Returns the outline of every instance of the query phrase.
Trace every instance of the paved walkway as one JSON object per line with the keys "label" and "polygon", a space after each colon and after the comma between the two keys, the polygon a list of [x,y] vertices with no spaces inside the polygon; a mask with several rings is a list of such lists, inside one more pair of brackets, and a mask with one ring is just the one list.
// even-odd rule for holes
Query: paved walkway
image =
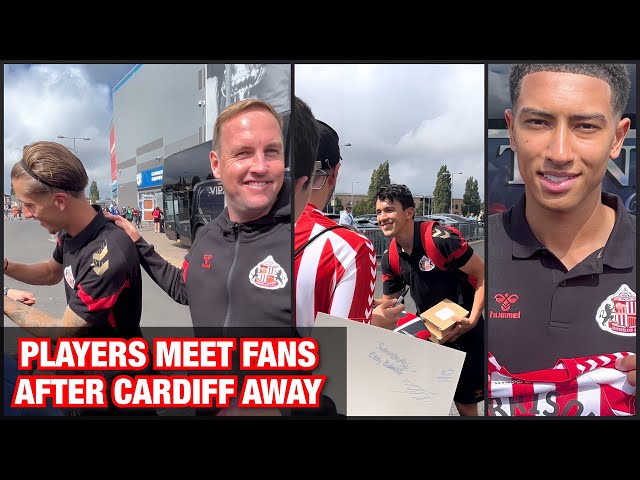
{"label": "paved walkway", "polygon": [[139,231],[147,243],[154,245],[155,250],[166,260],[181,269],[184,259],[190,248],[181,245],[180,243],[168,239],[165,233],[156,234],[153,230],[153,223],[148,223],[139,228]]}

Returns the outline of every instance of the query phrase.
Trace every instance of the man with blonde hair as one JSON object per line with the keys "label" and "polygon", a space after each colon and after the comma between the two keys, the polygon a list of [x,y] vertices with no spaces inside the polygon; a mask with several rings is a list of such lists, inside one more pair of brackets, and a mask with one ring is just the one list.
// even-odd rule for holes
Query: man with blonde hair
{"label": "man with blonde hair", "polygon": [[130,223],[121,218],[111,217],[136,242],[142,265],[156,283],[177,302],[189,305],[193,327],[293,327],[291,304],[291,223],[290,184],[284,177],[284,153],[283,124],[281,117],[268,103],[255,99],[249,99],[232,104],[219,114],[215,125],[210,162],[214,177],[222,180],[225,193],[226,207],[220,215],[199,230],[181,269],[176,268],[161,257],[141,236],[138,230]]}
{"label": "man with blonde hair", "polygon": [[[11,179],[17,198],[22,204],[26,219],[34,218],[51,234],[56,235],[57,243],[52,256],[48,261],[31,264],[18,263],[4,257],[4,275],[31,285],[55,285],[64,278],[65,292],[68,304],[62,318],[57,318],[4,295],[4,314],[18,325],[38,336],[55,337],[83,336],[92,337],[118,337],[126,339],[141,337],[140,322],[142,306],[141,272],[136,250],[124,233],[105,218],[99,207],[89,204],[84,192],[88,183],[87,173],[81,162],[69,149],[57,143],[42,141],[25,146],[21,160],[14,165],[11,171]],[[97,373],[106,377],[109,408],[92,410],[91,414],[140,414],[141,410],[117,409],[111,404],[110,381],[117,375],[117,371],[85,372],[85,374]],[[141,412],[155,413],[154,409]]]}

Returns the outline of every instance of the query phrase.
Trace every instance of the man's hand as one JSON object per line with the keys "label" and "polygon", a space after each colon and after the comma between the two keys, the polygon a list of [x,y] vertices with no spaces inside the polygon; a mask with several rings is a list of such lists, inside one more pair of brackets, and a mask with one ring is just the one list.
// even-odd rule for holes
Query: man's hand
{"label": "man's hand", "polygon": [[631,386],[636,386],[636,355],[629,355],[622,358],[617,359],[615,364],[615,368],[619,370],[627,373],[627,380]]}
{"label": "man's hand", "polygon": [[442,343],[455,341],[462,335],[476,326],[477,320],[472,321],[467,317],[463,317],[459,315],[453,315],[452,320],[456,321],[457,325],[443,338]]}
{"label": "man's hand", "polygon": [[116,225],[127,233],[128,236],[135,242],[139,240],[141,236],[137,228],[130,222],[123,217],[104,212],[104,216],[109,220],[114,221]]}
{"label": "man's hand", "polygon": [[36,300],[34,295],[31,292],[10,288],[7,293],[8,297],[14,300],[22,303],[29,306],[34,305]]}
{"label": "man's hand", "polygon": [[404,304],[396,304],[396,299],[392,299],[384,301],[374,300],[377,305],[374,309],[371,324],[380,327],[391,330],[397,327],[397,322],[404,308]]}

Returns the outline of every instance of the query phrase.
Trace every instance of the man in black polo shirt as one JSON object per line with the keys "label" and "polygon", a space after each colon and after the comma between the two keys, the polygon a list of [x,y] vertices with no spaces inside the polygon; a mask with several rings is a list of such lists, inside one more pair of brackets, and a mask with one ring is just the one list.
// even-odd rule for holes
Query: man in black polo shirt
{"label": "man in black polo shirt", "polygon": [[[37,309],[4,296],[4,314],[17,324],[38,336],[120,337],[126,339],[141,337],[140,322],[142,302],[140,266],[136,249],[126,234],[89,203],[84,194],[88,179],[84,166],[76,156],[64,146],[53,142],[36,142],[24,147],[22,159],[13,166],[11,174],[12,183],[18,200],[22,202],[26,219],[34,218],[51,234],[57,234],[57,243],[52,258],[47,261],[33,264],[23,264],[4,259],[4,274],[19,281],[34,285],[55,285],[64,278],[65,291],[68,304],[62,318],[55,318]],[[110,390],[108,386],[107,396],[110,408],[91,410],[96,414],[126,414],[135,412],[127,409],[119,411],[111,406]],[[109,379],[122,372],[111,371],[106,375]],[[79,372],[81,374],[106,372]],[[153,409],[141,412],[154,413]]]}
{"label": "man in black polo shirt", "polygon": [[[391,184],[380,188],[377,193],[376,210],[377,220],[384,235],[396,239],[398,259],[390,258],[390,249],[385,252],[381,261],[383,284],[383,301],[399,297],[405,285],[409,285],[412,297],[418,309],[418,315],[446,299],[456,302],[470,312],[468,317],[453,316],[458,326],[444,337],[445,345],[465,351],[466,355],[454,399],[461,416],[478,416],[477,403],[484,399],[484,332],[482,313],[484,302],[484,263],[457,231],[433,222],[425,233],[425,238],[421,238],[421,223],[414,220],[415,206],[412,194],[406,186]],[[398,260],[399,273],[391,264]],[[425,244],[430,251],[425,251]]]}
{"label": "man in black polo shirt", "polygon": [[[609,161],[618,158],[631,121],[622,117],[630,90],[629,75],[624,65],[556,65],[527,64],[513,66],[510,75],[511,108],[505,111],[511,147],[517,154],[519,170],[525,184],[525,193],[510,210],[489,217],[489,325],[488,348],[497,362],[512,374],[549,369],[560,359],[636,351],[636,325],[635,218],[626,211],[620,197],[602,192],[602,182]],[[635,355],[624,359],[622,371],[632,370],[627,379],[635,385]]]}

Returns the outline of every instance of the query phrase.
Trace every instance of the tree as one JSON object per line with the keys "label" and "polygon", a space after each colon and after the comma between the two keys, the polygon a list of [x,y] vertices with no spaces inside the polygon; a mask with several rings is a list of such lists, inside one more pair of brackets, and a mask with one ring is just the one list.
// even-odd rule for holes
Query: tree
{"label": "tree", "polygon": [[11,188],[10,193],[12,196],[15,195],[15,191],[13,185],[14,184],[11,184]]}
{"label": "tree", "polygon": [[97,184],[95,180],[91,182],[90,189],[90,201],[92,204],[97,203],[98,200],[100,200],[100,196]]}
{"label": "tree", "polygon": [[472,177],[469,177],[466,182],[465,187],[465,192],[463,198],[463,202],[467,209],[467,213],[473,213],[477,216],[482,206],[481,201],[478,190],[478,184],[477,180]]}
{"label": "tree", "polygon": [[344,208],[342,201],[340,197],[335,197],[335,211],[338,212],[343,210]]}
{"label": "tree", "polygon": [[434,191],[432,207],[433,213],[443,213],[450,212],[451,202],[451,174],[448,170],[446,165],[443,165],[439,170]]}
{"label": "tree", "polygon": [[369,213],[373,213],[369,210],[369,200],[367,199],[363,199],[356,202],[355,206],[353,206],[353,211],[352,213],[354,217],[365,214]]}
{"label": "tree", "polygon": [[[369,214],[375,212],[376,196],[377,192],[381,186],[390,184],[391,182],[389,171],[389,163],[388,160],[383,163],[375,170],[373,172],[371,176],[371,180],[368,191],[368,196],[367,200],[363,200],[364,203],[362,207],[363,211],[357,214]],[[354,206],[354,215],[356,211]],[[362,202],[358,202],[359,205]]]}

